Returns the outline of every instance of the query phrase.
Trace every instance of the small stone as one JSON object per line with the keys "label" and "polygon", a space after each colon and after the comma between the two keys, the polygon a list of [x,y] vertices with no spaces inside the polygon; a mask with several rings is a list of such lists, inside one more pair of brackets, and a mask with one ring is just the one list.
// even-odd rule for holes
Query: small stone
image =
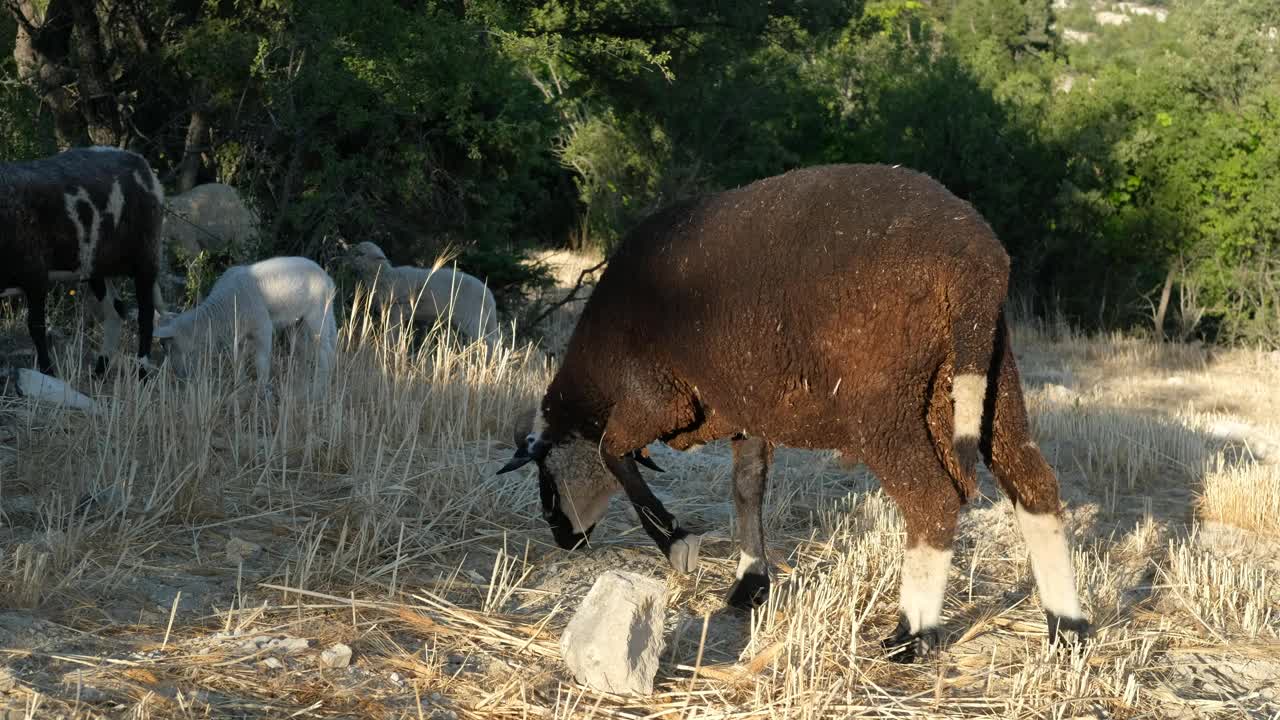
{"label": "small stone", "polygon": [[233,537],[228,540],[225,549],[226,558],[231,564],[236,565],[255,559],[263,552],[262,546],[242,539],[237,537]]}
{"label": "small stone", "polygon": [[321,663],[324,667],[333,668],[338,668],[347,667],[350,662],[352,655],[352,651],[350,647],[341,643],[337,643],[322,652],[321,657]]}
{"label": "small stone", "polygon": [[267,657],[261,662],[264,666],[270,669],[282,669],[284,666],[282,661],[276,657]]}
{"label": "small stone", "polygon": [[245,653],[272,652],[286,655],[293,654],[306,650],[310,645],[308,640],[299,638],[293,638],[286,636],[255,636],[241,643],[240,650]]}
{"label": "small stone", "polygon": [[664,621],[666,606],[666,587],[662,582],[633,573],[608,570],[598,578],[563,633],[560,644],[562,657],[577,682],[595,689],[616,694],[645,696],[652,694],[659,656],[665,646]]}
{"label": "small stone", "polygon": [[13,689],[17,686],[18,681],[15,675],[6,667],[0,666],[0,693],[7,692]]}
{"label": "small stone", "polygon": [[396,672],[392,672],[389,677],[390,682],[398,686],[402,686],[404,683],[403,678]]}

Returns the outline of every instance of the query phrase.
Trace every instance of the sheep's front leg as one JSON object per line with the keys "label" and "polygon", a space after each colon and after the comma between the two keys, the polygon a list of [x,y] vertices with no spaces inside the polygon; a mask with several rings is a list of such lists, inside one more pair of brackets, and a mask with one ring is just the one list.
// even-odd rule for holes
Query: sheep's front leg
{"label": "sheep's front leg", "polygon": [[607,452],[602,454],[607,467],[617,479],[633,504],[646,532],[668,559],[674,569],[681,572],[692,572],[697,566],[701,537],[679,527],[674,516],[667,511],[661,502],[652,492],[638,470],[635,460],[629,455],[615,456]]}
{"label": "sheep's front leg", "polygon": [[762,438],[737,436],[733,442],[733,480],[734,502],[737,525],[737,538],[741,554],[736,574],[737,579],[728,596],[728,604],[746,610],[763,603],[767,597],[770,584],[767,556],[763,527],[762,509],[767,480],[767,473],[771,458],[771,447]]}
{"label": "sheep's front leg", "polygon": [[271,389],[270,376],[271,355],[273,339],[272,334],[269,328],[266,332],[258,331],[254,333],[253,342],[255,350],[255,366],[257,386],[266,398],[270,399],[273,394]]}

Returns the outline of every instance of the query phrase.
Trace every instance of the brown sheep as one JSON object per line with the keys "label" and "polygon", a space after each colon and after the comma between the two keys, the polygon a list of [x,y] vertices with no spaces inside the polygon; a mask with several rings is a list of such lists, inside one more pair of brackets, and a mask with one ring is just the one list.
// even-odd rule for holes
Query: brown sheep
{"label": "brown sheep", "polygon": [[105,372],[108,355],[118,347],[123,310],[111,291],[106,279],[118,276],[132,276],[138,301],[139,358],[148,365],[155,309],[162,306],[157,281],[160,270],[163,189],[146,160],[134,153],[107,147],[69,149],[52,157],[0,165],[0,288],[19,287],[27,297],[29,327],[41,372],[51,373],[54,367],[47,348],[45,302],[51,275],[76,277],[88,283],[98,303],[95,311],[104,321],[104,340],[94,369],[98,374]]}
{"label": "brown sheep", "polygon": [[1068,547],[1060,519],[1058,481],[1031,438],[1003,311],[1009,276],[1009,256],[977,210],[920,172],[877,165],[838,165],[802,169],[672,207],[645,220],[622,241],[584,310],[559,369],[538,409],[516,432],[517,452],[499,473],[536,461],[544,516],[560,546],[573,548],[586,540],[618,487],[626,492],[649,535],[679,571],[696,567],[697,540],[653,497],[636,464],[654,467],[642,450],[657,439],[680,451],[719,438],[732,438],[734,500],[741,559],[728,602],[742,608],[762,601],[769,585],[761,507],[773,445],[834,450],[868,465],[900,509],[908,532],[901,576],[899,627],[886,643],[897,660],[910,661],[935,649],[959,509],[975,492],[978,450],[1016,507],[1053,640],[1061,628],[1084,638],[1090,629],[1077,597]]}

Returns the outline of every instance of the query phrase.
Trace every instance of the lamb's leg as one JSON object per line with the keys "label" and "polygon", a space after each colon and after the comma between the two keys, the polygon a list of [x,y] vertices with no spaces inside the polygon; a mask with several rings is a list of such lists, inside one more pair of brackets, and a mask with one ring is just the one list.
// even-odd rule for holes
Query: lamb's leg
{"label": "lamb's leg", "polygon": [[109,365],[109,357],[119,348],[122,323],[122,318],[117,307],[112,289],[102,276],[97,276],[89,278],[89,285],[96,301],[95,313],[103,326],[103,337],[95,363],[94,374],[99,377],[104,375]]}
{"label": "lamb's leg", "polygon": [[951,477],[935,453],[926,430],[923,426],[890,455],[870,464],[885,490],[895,501],[903,516],[906,527],[906,542],[902,565],[899,603],[900,619],[894,634],[883,642],[894,660],[909,663],[932,653],[940,644],[941,614],[952,553],[952,543],[962,500]]}
{"label": "lamb's leg", "polygon": [[255,351],[255,367],[257,387],[266,398],[271,398],[273,395],[270,382],[271,356],[273,337],[272,329],[268,326],[265,330],[254,331],[252,340]]}
{"label": "lamb's leg", "polygon": [[690,572],[697,568],[700,537],[679,527],[674,516],[667,511],[661,502],[652,492],[638,470],[635,460],[629,455],[614,455],[606,451],[601,453],[605,464],[617,479],[633,504],[646,532],[664,554],[675,569],[681,572]]}
{"label": "lamb's leg", "polygon": [[1059,486],[1056,476],[1031,438],[1016,365],[1006,333],[996,373],[996,392],[989,395],[987,416],[991,418],[980,445],[985,460],[1002,489],[1014,503],[1017,520],[1031,556],[1031,564],[1047,619],[1050,643],[1055,641],[1060,630],[1069,631],[1077,641],[1085,639],[1092,633],[1090,623],[1081,608],[1075,585],[1071,555],[1059,514]]}
{"label": "lamb's leg", "polygon": [[772,454],[770,445],[760,437],[739,437],[733,440],[733,468],[734,502],[737,525],[737,538],[741,554],[736,574],[737,579],[728,596],[728,604],[741,609],[748,609],[763,602],[767,598],[770,582],[762,513],[762,509],[767,480],[767,474]]}
{"label": "lamb's leg", "polygon": [[33,273],[30,279],[22,285],[28,308],[28,328],[37,356],[37,366],[42,373],[54,376],[55,370],[48,347],[46,326],[47,274],[42,270],[38,273]]}
{"label": "lamb's leg", "polygon": [[150,353],[153,341],[154,322],[159,290],[156,270],[148,268],[134,272],[134,287],[138,305],[138,343],[139,377],[144,380],[149,377],[151,368]]}

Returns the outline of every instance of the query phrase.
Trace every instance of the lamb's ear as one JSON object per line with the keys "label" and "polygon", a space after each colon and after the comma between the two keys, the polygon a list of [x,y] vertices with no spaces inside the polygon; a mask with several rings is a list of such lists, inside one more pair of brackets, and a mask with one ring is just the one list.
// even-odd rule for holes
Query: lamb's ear
{"label": "lamb's ear", "polygon": [[165,313],[160,315],[155,323],[153,333],[153,338],[158,339],[169,339],[175,337],[176,327],[174,320],[176,316],[171,313]]}

